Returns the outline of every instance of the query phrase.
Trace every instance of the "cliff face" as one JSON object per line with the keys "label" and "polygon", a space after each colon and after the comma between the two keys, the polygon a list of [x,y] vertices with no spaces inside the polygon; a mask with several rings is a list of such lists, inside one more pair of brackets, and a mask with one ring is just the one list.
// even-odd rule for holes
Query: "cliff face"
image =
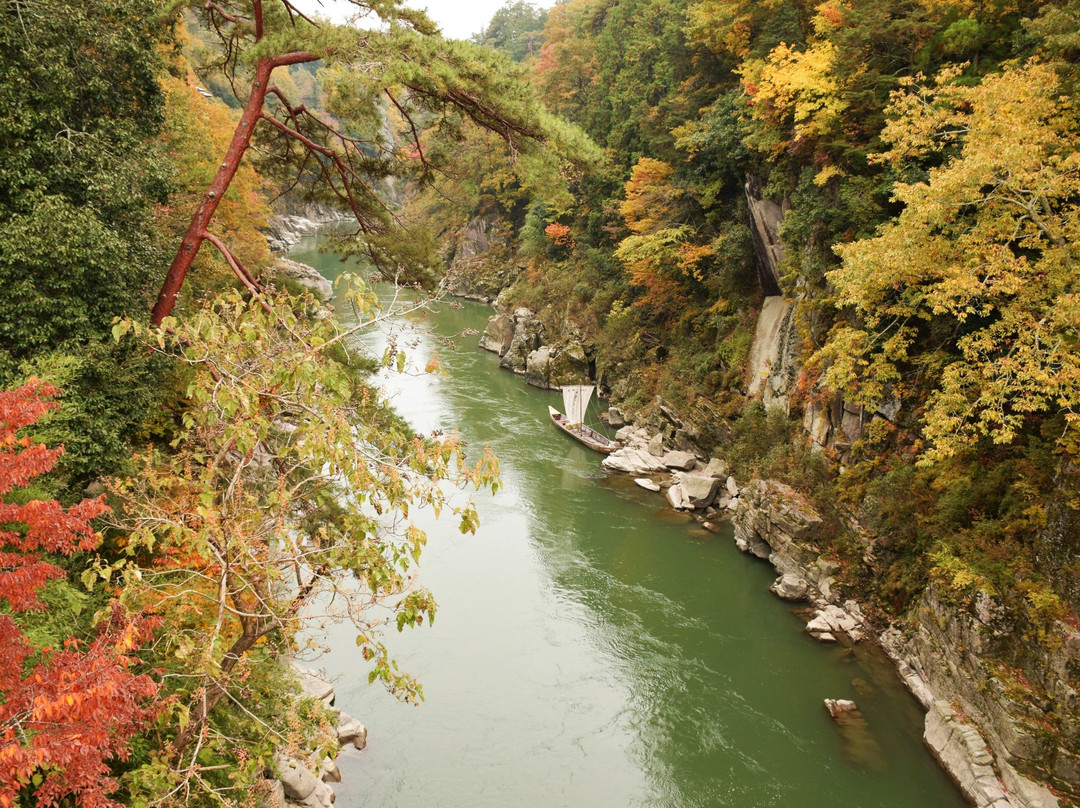
{"label": "cliff face", "polygon": [[[823,521],[803,497],[788,486],[772,481],[754,480],[742,492],[734,518],[736,542],[743,551],[768,560],[779,574],[772,591],[789,600],[809,600],[818,610],[806,629],[821,640],[832,642],[845,635],[850,642],[873,636],[892,658],[906,684],[927,709],[924,740],[974,804],[996,808],[1049,808],[1060,804],[1047,782],[1066,793],[1077,794],[1076,735],[1077,693],[1070,681],[1080,669],[1080,633],[1061,625],[1061,649],[1032,661],[1051,687],[1045,691],[1030,685],[1021,671],[1008,671],[999,660],[1014,627],[1003,621],[1003,611],[988,597],[978,599],[973,613],[943,600],[933,586],[928,588],[912,616],[913,628],[890,627],[880,634],[870,631],[859,606],[841,595],[836,576],[838,568],[822,550]],[[1045,716],[1052,711],[1071,716],[1060,733],[1049,727]]]}

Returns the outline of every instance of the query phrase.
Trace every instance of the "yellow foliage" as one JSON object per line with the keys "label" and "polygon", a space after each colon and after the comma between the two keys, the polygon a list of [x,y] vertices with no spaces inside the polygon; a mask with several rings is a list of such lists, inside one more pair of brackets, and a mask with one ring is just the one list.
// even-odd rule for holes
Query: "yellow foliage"
{"label": "yellow foliage", "polygon": [[786,134],[789,125],[793,139],[818,138],[836,131],[848,106],[844,92],[834,73],[837,49],[830,41],[814,43],[804,51],[797,51],[785,44],[777,45],[765,60],[749,59],[738,69],[744,89],[750,97],[752,117],[762,123],[776,138],[750,144],[777,153],[787,145]]}
{"label": "yellow foliage", "polygon": [[895,96],[885,137],[892,147],[879,159],[899,163],[916,156],[948,150],[943,164],[930,170],[927,181],[895,185],[895,197],[906,205],[902,214],[873,238],[835,247],[843,266],[829,274],[841,305],[850,307],[862,319],[862,327],[838,330],[824,352],[834,361],[825,381],[834,388],[854,388],[863,402],[878,400],[899,378],[897,364],[906,362],[922,321],[948,317],[959,335],[951,349],[959,357],[944,367],[938,390],[930,398],[925,409],[925,431],[932,444],[924,459],[940,459],[986,435],[999,444],[1013,441],[1029,415],[1080,408],[1080,353],[1077,349],[1077,330],[1080,325],[1080,288],[1075,271],[1076,245],[1080,239],[1080,157],[1074,113],[1058,94],[1056,73],[1050,66],[1032,63],[985,78],[977,87],[950,83],[957,71],[947,71],[934,85],[913,87]]}
{"label": "yellow foliage", "polygon": [[678,212],[678,200],[681,192],[668,182],[674,170],[668,163],[647,157],[641,157],[631,171],[631,176],[625,185],[626,197],[620,208],[628,228],[634,233],[641,235],[655,233],[671,225]]}
{"label": "yellow foliage", "polygon": [[747,56],[755,23],[765,18],[781,6],[783,0],[703,0],[689,7],[687,14],[687,33],[692,41],[718,53],[725,53],[740,59]]}

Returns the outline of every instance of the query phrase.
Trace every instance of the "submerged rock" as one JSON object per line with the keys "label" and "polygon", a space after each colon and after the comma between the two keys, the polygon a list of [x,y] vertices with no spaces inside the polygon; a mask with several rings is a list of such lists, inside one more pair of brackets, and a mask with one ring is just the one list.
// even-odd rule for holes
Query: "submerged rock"
{"label": "submerged rock", "polygon": [[833,719],[837,719],[841,714],[857,711],[858,707],[854,701],[842,699],[825,699],[824,704],[830,715]]}

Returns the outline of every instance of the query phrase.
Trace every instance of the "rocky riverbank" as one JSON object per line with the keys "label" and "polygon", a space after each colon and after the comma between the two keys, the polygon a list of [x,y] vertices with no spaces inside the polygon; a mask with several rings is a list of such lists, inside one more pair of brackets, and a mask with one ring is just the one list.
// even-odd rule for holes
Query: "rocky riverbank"
{"label": "rocky riverbank", "polygon": [[[342,780],[334,757],[320,752],[299,757],[295,750],[280,748],[274,757],[275,776],[267,778],[261,790],[260,808],[330,808],[336,798],[331,784]],[[313,670],[294,664],[292,668],[300,685],[300,698],[311,699],[322,702],[329,711],[334,721],[333,732],[341,749],[351,746],[354,750],[364,750],[367,742],[367,730],[358,720],[334,707],[335,693],[332,683]]]}
{"label": "rocky riverbank", "polygon": [[[915,626],[873,625],[859,602],[845,593],[839,582],[840,567],[825,550],[824,522],[804,496],[781,482],[757,479],[740,484],[722,458],[707,456],[692,438],[697,431],[662,402],[656,402],[657,415],[647,426],[623,425],[615,435],[623,447],[601,461],[607,471],[632,475],[639,486],[664,496],[672,509],[691,513],[708,529],[727,519],[733,524],[736,544],[742,551],[769,562],[778,574],[770,590],[785,601],[807,604],[806,631],[825,643],[874,642],[887,652],[903,681],[925,708],[924,741],[974,805],[987,808],[1051,808],[1060,804],[1054,793],[1038,780],[1047,780],[1046,759],[1053,759],[1062,778],[1077,776],[1076,755],[1032,730],[1032,711],[1009,699],[992,667],[991,623],[974,625],[970,616],[938,599],[932,586],[923,597]],[[548,343],[543,326],[529,309],[520,308],[511,313],[497,313],[491,318],[479,344],[500,356],[500,366],[523,376],[531,385],[549,389],[588,378],[589,363],[582,350],[576,360],[558,364],[567,347]],[[830,443],[862,431],[864,412],[851,417],[841,401],[835,414],[826,406],[815,409],[808,421],[844,424],[825,435],[820,427],[816,435]],[[1050,667],[1080,666],[1080,632],[1071,632],[1075,637]],[[1064,708],[1075,710],[1076,696],[1062,678],[1057,695]],[[774,402],[785,394],[781,378],[765,380]],[[613,407],[606,418],[613,425],[626,424],[623,414]],[[783,352],[783,341],[769,329],[774,346],[765,353]]]}
{"label": "rocky riverbank", "polygon": [[271,217],[266,228],[263,232],[272,251],[278,253],[286,252],[303,238],[314,235],[327,224],[352,220],[352,216],[336,209],[318,205],[309,205],[296,210],[284,211]]}

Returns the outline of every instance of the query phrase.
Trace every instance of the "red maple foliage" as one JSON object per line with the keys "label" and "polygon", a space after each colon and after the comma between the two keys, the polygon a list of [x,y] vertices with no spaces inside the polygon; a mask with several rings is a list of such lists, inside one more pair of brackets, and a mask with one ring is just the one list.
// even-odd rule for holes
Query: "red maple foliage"
{"label": "red maple foliage", "polygon": [[63,448],[50,449],[18,435],[18,430],[31,425],[56,404],[49,400],[59,392],[45,383],[33,380],[15,391],[0,391],[0,606],[7,605],[0,617],[0,776],[0,808],[9,808],[21,793],[32,792],[34,805],[52,806],[69,796],[86,808],[106,808],[118,804],[107,796],[117,788],[107,761],[113,758],[125,759],[129,752],[128,741],[152,715],[156,684],[147,676],[133,673],[133,651],[149,639],[155,626],[153,618],[128,616],[116,602],[100,622],[95,637],[84,642],[69,636],[62,648],[38,647],[23,634],[14,615],[45,608],[40,598],[44,585],[67,574],[44,554],[68,556],[96,547],[99,540],[89,521],[108,510],[101,498],[87,499],[65,510],[57,501],[33,500],[19,505],[4,500],[10,492],[53,468]]}

